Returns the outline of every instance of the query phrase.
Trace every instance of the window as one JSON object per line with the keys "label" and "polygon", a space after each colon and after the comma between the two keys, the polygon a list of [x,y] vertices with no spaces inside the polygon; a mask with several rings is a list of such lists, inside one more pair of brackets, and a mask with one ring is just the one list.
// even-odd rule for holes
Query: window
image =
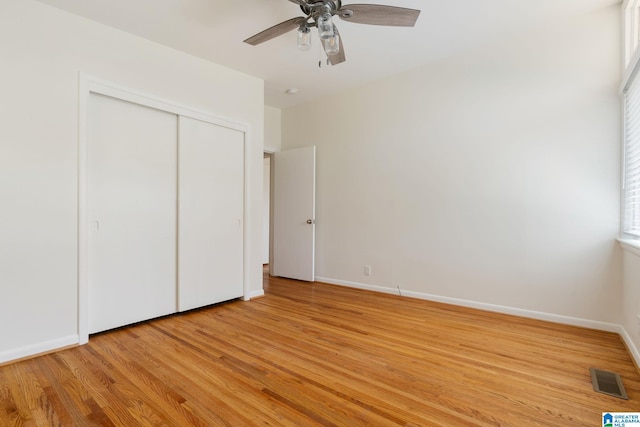
{"label": "window", "polygon": [[640,238],[640,79],[636,73],[634,73],[625,88],[624,95],[624,166],[623,199],[623,233],[629,236]]}
{"label": "window", "polygon": [[640,40],[640,0],[626,0],[622,6],[623,14],[624,42],[624,66],[628,67],[637,51]]}
{"label": "window", "polygon": [[634,238],[640,238],[640,75],[640,23],[640,0],[625,0],[623,7],[624,45],[624,64],[625,74],[623,80],[624,114],[623,181],[622,231],[623,237]]}

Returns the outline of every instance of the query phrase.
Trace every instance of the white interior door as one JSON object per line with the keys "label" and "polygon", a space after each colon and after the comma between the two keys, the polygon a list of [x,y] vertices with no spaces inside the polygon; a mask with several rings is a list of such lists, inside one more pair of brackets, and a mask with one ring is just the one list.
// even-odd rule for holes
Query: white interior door
{"label": "white interior door", "polygon": [[177,195],[176,180],[177,158],[177,115],[92,93],[89,100],[88,141],[88,208],[89,230],[88,288],[89,298],[89,332],[93,333],[176,312],[176,251]]}
{"label": "white interior door", "polygon": [[179,310],[182,311],[243,296],[244,289],[243,278],[244,146],[244,132],[189,118],[180,117],[179,126],[179,269]]}
{"label": "white interior door", "polygon": [[315,146],[279,152],[274,154],[274,168],[272,172],[274,181],[273,196],[273,258],[272,275],[308,281],[313,281],[315,276],[315,164],[316,151]]}

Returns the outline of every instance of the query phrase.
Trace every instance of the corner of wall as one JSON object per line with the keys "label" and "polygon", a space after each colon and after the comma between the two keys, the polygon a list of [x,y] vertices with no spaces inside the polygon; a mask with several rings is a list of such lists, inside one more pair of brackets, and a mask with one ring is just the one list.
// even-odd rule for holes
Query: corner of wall
{"label": "corner of wall", "polygon": [[281,150],[282,138],[282,111],[278,108],[265,105],[264,112],[264,121],[265,125],[264,138],[264,150],[268,152],[276,152]]}

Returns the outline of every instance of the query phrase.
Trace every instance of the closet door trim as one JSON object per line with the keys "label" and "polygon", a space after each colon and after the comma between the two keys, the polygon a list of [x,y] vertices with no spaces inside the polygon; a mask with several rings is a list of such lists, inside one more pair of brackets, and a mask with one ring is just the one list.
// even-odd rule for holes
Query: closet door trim
{"label": "closet door trim", "polygon": [[79,344],[86,344],[89,339],[88,253],[89,247],[88,238],[89,234],[88,213],[88,136],[89,98],[91,94],[103,95],[167,112],[239,131],[244,134],[244,181],[243,244],[244,248],[243,261],[243,300],[250,300],[250,293],[248,286],[249,268],[247,260],[248,234],[247,226],[249,222],[247,204],[249,176],[249,161],[251,130],[248,124],[231,120],[150,95],[106,81],[85,73],[79,73],[78,144],[78,330]]}

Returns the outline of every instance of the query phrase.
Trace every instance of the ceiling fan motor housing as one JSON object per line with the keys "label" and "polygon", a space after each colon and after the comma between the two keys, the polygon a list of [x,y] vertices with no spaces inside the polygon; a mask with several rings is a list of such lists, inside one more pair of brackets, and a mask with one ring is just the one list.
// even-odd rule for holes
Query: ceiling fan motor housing
{"label": "ceiling fan motor housing", "polygon": [[329,13],[333,16],[341,9],[342,5],[341,0],[318,0],[299,5],[301,9],[308,17],[313,18],[316,22],[318,16],[325,13]]}

